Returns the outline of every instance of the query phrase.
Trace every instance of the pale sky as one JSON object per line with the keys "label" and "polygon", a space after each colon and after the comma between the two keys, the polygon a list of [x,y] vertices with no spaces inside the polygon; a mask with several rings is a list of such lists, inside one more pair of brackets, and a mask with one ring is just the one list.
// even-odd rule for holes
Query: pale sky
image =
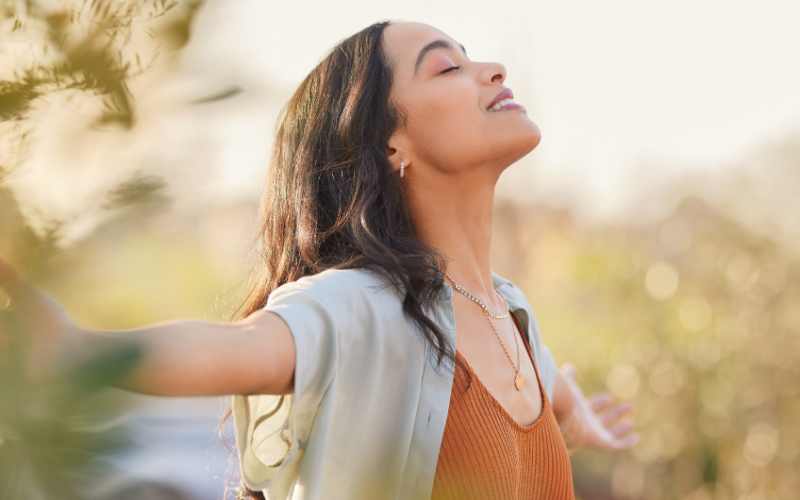
{"label": "pale sky", "polygon": [[[280,104],[335,42],[381,19],[422,21],[437,27],[465,45],[472,60],[495,60],[507,65],[507,84],[543,131],[541,145],[506,176],[533,182],[540,191],[522,190],[520,196],[557,191],[601,205],[614,205],[616,199],[626,199],[640,183],[694,169],[725,169],[767,143],[800,131],[800,3],[795,0],[675,0],[669,1],[626,0],[590,1],[586,0],[479,2],[472,0],[386,2],[357,0],[296,2],[252,0],[211,0],[195,23],[195,39],[185,54],[185,68],[199,73],[214,72],[224,81],[247,80],[246,91],[258,90],[259,82]],[[253,142],[247,136],[271,134],[278,105],[268,111],[267,130],[248,130],[247,119],[237,128],[242,135],[227,162],[232,179],[251,168],[241,164],[248,157],[242,146]],[[501,188],[509,192],[517,182],[505,182]]]}
{"label": "pale sky", "polygon": [[[260,194],[278,112],[299,83],[335,43],[374,22],[385,19],[418,21],[434,25],[466,46],[470,59],[499,61],[508,68],[507,84],[543,132],[538,148],[503,175],[498,195],[569,205],[595,215],[633,212],[621,210],[657,183],[696,170],[724,172],[740,164],[766,144],[800,134],[800,3],[796,0],[609,0],[602,2],[585,0],[480,2],[474,0],[404,1],[349,0],[327,1],[206,0],[193,27],[192,38],[180,56],[180,63],[133,87],[137,105],[137,126],[125,135],[90,130],[90,112],[82,122],[71,108],[56,104],[46,109],[36,132],[41,138],[25,168],[13,181],[29,216],[45,220],[83,213],[122,178],[136,170],[165,176],[176,202],[175,210],[208,210],[211,206],[255,198]],[[228,99],[199,105],[190,102],[238,86],[245,91]],[[97,221],[88,216],[76,221],[76,234],[86,234]]]}

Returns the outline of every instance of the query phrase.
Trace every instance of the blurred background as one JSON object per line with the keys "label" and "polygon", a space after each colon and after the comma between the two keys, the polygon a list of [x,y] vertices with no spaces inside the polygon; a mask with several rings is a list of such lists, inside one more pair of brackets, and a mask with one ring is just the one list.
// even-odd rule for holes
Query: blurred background
{"label": "blurred background", "polygon": [[[565,1],[511,0],[501,5],[469,0],[290,2],[263,1],[0,0],[0,253],[61,302],[81,325],[117,330],[180,317],[225,319],[233,307],[242,278],[278,113],[301,80],[338,40],[382,19],[421,21],[434,25],[465,45],[472,59],[501,61],[509,71],[506,83],[544,133],[539,148],[503,174],[496,199],[493,267],[524,289],[538,317],[543,337],[559,362],[574,361],[586,393],[607,388],[619,398],[634,400],[641,441],[632,451],[612,456],[583,450],[573,457],[576,490],[581,499],[773,500],[800,497],[800,177],[800,3],[786,0]],[[116,498],[221,499],[237,470],[216,426],[230,403],[226,398],[167,399],[118,393],[111,396],[128,408],[117,422],[128,440],[106,456],[101,488]],[[0,460],[11,447],[0,421]]]}

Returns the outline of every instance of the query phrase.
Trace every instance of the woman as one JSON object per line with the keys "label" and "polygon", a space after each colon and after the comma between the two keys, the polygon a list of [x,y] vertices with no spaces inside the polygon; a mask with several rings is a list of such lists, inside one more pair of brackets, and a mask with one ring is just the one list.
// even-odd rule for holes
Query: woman
{"label": "woman", "polygon": [[23,282],[5,262],[0,263],[0,282],[38,337],[32,354],[42,367],[117,343],[135,343],[144,347],[143,361],[121,386],[132,391],[168,396],[235,394],[233,411],[245,493],[256,497],[361,499],[390,498],[573,499],[567,446],[621,451],[635,442],[628,404],[614,404],[606,394],[587,400],[575,382],[574,369],[557,370],[550,352],[542,345],[532,311],[523,294],[509,281],[491,273],[489,252],[494,188],[502,171],[536,147],[541,133],[503,83],[507,72],[501,64],[470,61],[461,45],[431,26],[412,23],[378,23],[343,41],[312,71],[289,102],[279,129],[266,190],[256,270],[239,321],[227,324],[185,320],[118,332],[89,331],[75,326],[60,307]]}

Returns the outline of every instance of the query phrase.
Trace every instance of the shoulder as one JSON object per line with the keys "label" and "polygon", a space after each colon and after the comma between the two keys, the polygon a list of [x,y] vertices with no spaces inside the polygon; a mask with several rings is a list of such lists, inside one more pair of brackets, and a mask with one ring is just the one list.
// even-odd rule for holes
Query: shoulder
{"label": "shoulder", "polygon": [[501,290],[503,296],[518,304],[520,306],[530,309],[530,305],[528,302],[527,298],[520,288],[517,287],[513,282],[508,279],[498,275],[496,273],[492,273],[492,278],[494,287]]}
{"label": "shoulder", "polygon": [[340,307],[355,300],[360,302],[371,303],[383,301],[398,301],[400,297],[395,287],[382,275],[377,272],[365,269],[330,269],[317,274],[303,277],[296,281],[284,284],[273,292],[270,297],[270,301],[277,299],[285,295],[298,293],[310,295],[330,307]]}
{"label": "shoulder", "polygon": [[307,290],[323,295],[368,292],[375,292],[392,287],[390,282],[377,272],[365,269],[330,269],[317,274],[303,277],[293,283],[289,283],[285,285]]}
{"label": "shoulder", "polygon": [[523,291],[509,280],[494,273],[492,273],[493,284],[497,290],[501,293],[508,303],[510,309],[516,313],[524,324],[528,324],[529,328],[526,329],[528,334],[533,336],[535,342],[539,342],[539,337],[538,326],[534,312],[531,305]]}

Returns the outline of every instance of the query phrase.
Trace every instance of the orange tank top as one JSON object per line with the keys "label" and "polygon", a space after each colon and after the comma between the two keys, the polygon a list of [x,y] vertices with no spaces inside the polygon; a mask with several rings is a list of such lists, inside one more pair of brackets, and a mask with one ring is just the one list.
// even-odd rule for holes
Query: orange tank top
{"label": "orange tank top", "polygon": [[[444,434],[434,478],[432,500],[574,500],[571,468],[567,450],[548,399],[538,374],[538,368],[534,365],[542,397],[542,412],[535,422],[526,427],[519,425],[483,385],[458,351],[455,355],[465,364],[473,382],[467,386],[467,377],[455,376]],[[521,334],[529,356],[533,359],[529,345]],[[512,315],[520,332],[519,321]]]}

